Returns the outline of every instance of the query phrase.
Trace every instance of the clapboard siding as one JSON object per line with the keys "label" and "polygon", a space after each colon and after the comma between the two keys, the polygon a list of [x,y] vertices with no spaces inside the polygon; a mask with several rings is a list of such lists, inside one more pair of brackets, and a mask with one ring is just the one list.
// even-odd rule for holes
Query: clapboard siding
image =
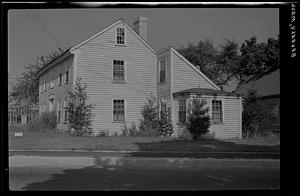
{"label": "clapboard siding", "polygon": [[191,88],[203,88],[216,89],[213,85],[208,82],[205,78],[198,73],[189,65],[185,62],[175,53],[171,50],[171,56],[173,64],[173,74],[172,72],[173,78],[173,93],[183,90]]}
{"label": "clapboard siding", "polygon": [[[125,117],[126,125],[130,125],[132,122],[139,123],[139,119],[142,119],[141,112],[142,106],[146,103],[147,99],[151,94],[156,96],[156,55],[147,47],[128,29],[120,22],[113,27],[91,41],[77,49],[76,54],[76,76],[82,78],[82,83],[87,83],[87,93],[89,97],[88,102],[96,105],[93,111],[94,116],[93,118],[92,127],[95,132],[102,130],[109,130],[112,135],[115,131],[119,133],[124,125],[124,123],[113,122],[112,99],[125,99]],[[112,64],[113,60],[125,60],[125,77],[126,83],[113,83],[112,72]],[[115,45],[116,26],[120,26],[125,28],[126,46],[121,46]]]}
{"label": "clapboard siding", "polygon": [[[171,94],[171,74],[170,55],[170,50],[168,49],[166,49],[158,53],[158,57],[157,68],[158,72],[157,77],[157,96],[158,100],[165,98],[168,104],[169,102],[170,104]],[[159,74],[160,66],[160,62],[161,60],[165,60],[166,64],[166,78],[165,82],[160,83],[159,78],[160,80],[160,72]]]}
{"label": "clapboard siding", "polygon": [[224,137],[227,138],[233,138],[231,137],[241,138],[242,136],[241,123],[242,123],[241,114],[241,98],[224,98]]}
{"label": "clapboard siding", "polygon": [[[46,111],[49,111],[49,96],[54,96],[54,107],[56,111],[57,105],[59,100],[62,102],[67,99],[68,95],[67,91],[72,91],[72,86],[74,78],[73,79],[74,65],[74,55],[70,55],[70,56],[55,65],[50,69],[48,70],[39,77],[39,83],[40,87],[39,87],[42,91],[39,92],[39,103],[40,107],[39,108],[43,107],[44,104],[46,104]],[[61,129],[66,129],[67,125],[63,123],[63,118],[59,124],[58,122],[58,128]],[[69,81],[66,85],[65,80],[65,74],[68,69],[69,71]],[[59,74],[61,73],[63,77],[62,80],[62,84],[63,85],[59,86]],[[50,88],[51,77],[51,73],[53,77],[54,87]],[[46,79],[46,92],[43,91],[43,83]]]}

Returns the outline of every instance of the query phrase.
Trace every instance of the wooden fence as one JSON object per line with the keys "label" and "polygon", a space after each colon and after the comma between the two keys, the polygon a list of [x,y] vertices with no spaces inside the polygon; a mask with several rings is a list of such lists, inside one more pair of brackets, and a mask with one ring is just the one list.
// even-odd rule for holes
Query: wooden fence
{"label": "wooden fence", "polygon": [[14,124],[26,124],[28,123],[38,115],[38,110],[36,106],[28,105],[24,106],[10,106],[8,109],[8,121],[9,125]]}

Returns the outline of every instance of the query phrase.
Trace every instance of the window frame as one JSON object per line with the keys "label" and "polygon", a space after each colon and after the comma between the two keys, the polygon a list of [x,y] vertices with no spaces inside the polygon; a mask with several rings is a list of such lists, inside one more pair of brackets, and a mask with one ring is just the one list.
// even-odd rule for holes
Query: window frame
{"label": "window frame", "polygon": [[51,76],[50,83],[50,87],[51,89],[54,88],[54,81],[53,74],[53,70],[51,70],[51,73],[50,78]]}
{"label": "window frame", "polygon": [[[126,100],[123,98],[116,98],[112,99],[112,122],[121,123],[127,122],[126,121]],[[114,101],[123,101],[123,120],[115,120],[114,115],[115,109],[114,105]]]}
{"label": "window frame", "polygon": [[[116,30],[115,34],[116,32],[115,37],[115,44],[119,46],[126,46],[126,31],[125,27],[117,26],[115,32]],[[118,29],[123,29],[124,31],[123,30],[124,34],[124,35],[123,39],[124,37],[124,43],[118,43],[118,37],[119,37],[118,33]],[[121,35],[120,36],[122,39]]]}
{"label": "window frame", "polygon": [[[166,75],[167,65],[165,64],[167,64],[165,59],[161,59],[160,61],[159,59],[159,83],[165,83],[166,81]],[[164,62],[164,71],[163,69],[164,73],[164,78],[163,82],[161,79],[162,73],[161,75],[162,69],[161,70],[162,66],[162,63],[160,62]]]}
{"label": "window frame", "polygon": [[[186,103],[186,99],[182,99],[178,100],[178,123],[185,123],[186,122],[187,114],[186,116],[187,110]],[[185,117],[184,122],[181,121],[181,113],[182,115],[184,111],[184,115]],[[181,103],[184,103],[184,106],[185,110],[180,110],[182,109],[181,105],[182,107]]]}
{"label": "window frame", "polygon": [[65,84],[68,84],[69,82],[69,77],[70,73],[69,70],[70,69],[66,70],[65,75]]}
{"label": "window frame", "polygon": [[[211,102],[211,118],[212,124],[216,125],[220,124],[224,124],[224,101],[220,99],[212,99]],[[213,103],[215,102],[219,102],[221,103],[221,107],[218,108],[221,108],[221,115],[220,122],[216,122],[214,119],[214,114],[217,112],[213,110],[214,108]]]}
{"label": "window frame", "polygon": [[63,75],[64,74],[60,73],[58,79],[58,86],[61,86],[62,84],[63,79]]}
{"label": "window frame", "polygon": [[63,101],[63,117],[64,115],[63,123],[66,123],[64,124],[68,123],[68,112],[66,108],[67,106],[68,100],[66,99],[64,100]]}
{"label": "window frame", "polygon": [[[127,82],[126,67],[126,61],[123,59],[113,59],[112,62],[112,82],[115,83],[125,83]],[[115,65],[114,62],[116,61],[123,61],[123,75],[124,79],[122,80],[115,80],[114,75],[114,69]]]}
{"label": "window frame", "polygon": [[57,101],[57,122],[61,122],[61,109],[60,104],[61,100],[59,98]]}

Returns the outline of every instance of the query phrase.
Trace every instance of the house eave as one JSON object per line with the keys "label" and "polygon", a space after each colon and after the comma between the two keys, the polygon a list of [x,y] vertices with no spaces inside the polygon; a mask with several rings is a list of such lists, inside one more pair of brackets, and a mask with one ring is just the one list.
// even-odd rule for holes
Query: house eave
{"label": "house eave", "polygon": [[38,77],[40,76],[52,67],[58,63],[62,61],[71,55],[70,49],[67,50],[61,55],[50,62],[41,68],[36,74]]}

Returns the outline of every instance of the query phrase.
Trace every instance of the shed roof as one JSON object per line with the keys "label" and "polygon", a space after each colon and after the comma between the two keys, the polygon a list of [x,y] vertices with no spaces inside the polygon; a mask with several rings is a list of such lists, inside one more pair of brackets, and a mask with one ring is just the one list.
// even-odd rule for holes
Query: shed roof
{"label": "shed roof", "polygon": [[280,69],[278,69],[274,71],[267,74],[261,74],[251,78],[249,81],[239,86],[235,92],[241,94],[246,95],[250,89],[256,89],[259,96],[260,95],[262,97],[272,96],[276,95],[280,95]]}
{"label": "shed roof", "polygon": [[173,93],[173,97],[174,96],[182,94],[189,94],[193,93],[205,95],[220,96],[235,96],[237,97],[242,95],[240,94],[229,92],[218,90],[203,88],[189,88],[191,89],[187,89]]}

